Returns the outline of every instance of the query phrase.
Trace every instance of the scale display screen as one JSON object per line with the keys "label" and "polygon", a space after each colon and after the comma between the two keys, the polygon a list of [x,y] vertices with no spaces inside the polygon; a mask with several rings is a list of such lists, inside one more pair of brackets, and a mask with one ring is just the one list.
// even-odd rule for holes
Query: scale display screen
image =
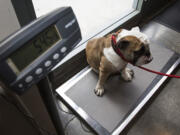
{"label": "scale display screen", "polygon": [[80,28],[78,22],[74,13],[71,7],[60,7],[49,13],[32,21],[17,31],[0,42],[0,79],[7,87],[11,89],[18,94],[22,94],[23,93],[34,84],[38,83],[42,79],[61,65],[60,61],[79,43],[82,38]]}
{"label": "scale display screen", "polygon": [[9,65],[14,71],[17,75],[24,69],[29,65],[36,59],[51,47],[56,44],[56,42],[60,41],[61,40],[61,36],[60,35],[56,29],[56,26],[52,25],[53,26],[50,26],[37,35],[32,39],[16,51],[14,52],[8,57],[7,62]]}

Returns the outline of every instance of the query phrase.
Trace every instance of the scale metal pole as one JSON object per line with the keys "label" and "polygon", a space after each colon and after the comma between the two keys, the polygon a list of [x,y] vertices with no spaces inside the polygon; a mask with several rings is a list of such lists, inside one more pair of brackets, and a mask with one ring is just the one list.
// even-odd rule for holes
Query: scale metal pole
{"label": "scale metal pole", "polygon": [[65,135],[63,127],[61,122],[61,118],[58,107],[58,104],[55,97],[54,93],[52,89],[51,84],[49,80],[49,77],[47,76],[41,80],[37,85],[41,96],[48,112],[50,116],[56,130],[58,134],[59,135]]}

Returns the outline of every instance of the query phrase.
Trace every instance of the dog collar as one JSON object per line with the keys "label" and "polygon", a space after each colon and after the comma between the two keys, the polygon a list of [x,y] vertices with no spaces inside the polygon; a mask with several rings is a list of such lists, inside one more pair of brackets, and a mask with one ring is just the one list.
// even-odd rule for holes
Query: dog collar
{"label": "dog collar", "polygon": [[112,35],[111,39],[111,43],[114,50],[125,62],[130,63],[133,65],[134,65],[134,64],[126,59],[121,52],[121,51],[117,45],[116,40],[116,36],[114,35]]}

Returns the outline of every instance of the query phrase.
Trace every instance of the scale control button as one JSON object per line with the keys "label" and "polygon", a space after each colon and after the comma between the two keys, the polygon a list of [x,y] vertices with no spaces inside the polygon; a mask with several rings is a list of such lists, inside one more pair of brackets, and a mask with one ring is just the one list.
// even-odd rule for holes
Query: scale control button
{"label": "scale control button", "polygon": [[45,67],[49,67],[51,64],[51,60],[50,62],[49,60],[45,62]]}
{"label": "scale control button", "polygon": [[42,73],[42,68],[38,68],[38,69],[34,72],[38,75]]}
{"label": "scale control button", "polygon": [[67,49],[66,47],[62,47],[60,51],[62,52],[60,53],[65,53]]}
{"label": "scale control button", "polygon": [[25,82],[28,83],[32,81],[33,79],[33,77],[32,76],[28,76],[27,78],[26,76]]}
{"label": "scale control button", "polygon": [[53,55],[53,59],[55,60],[59,58],[59,54],[57,53]]}
{"label": "scale control button", "polygon": [[19,83],[21,84],[18,84],[19,89],[20,88],[23,88],[23,84]]}

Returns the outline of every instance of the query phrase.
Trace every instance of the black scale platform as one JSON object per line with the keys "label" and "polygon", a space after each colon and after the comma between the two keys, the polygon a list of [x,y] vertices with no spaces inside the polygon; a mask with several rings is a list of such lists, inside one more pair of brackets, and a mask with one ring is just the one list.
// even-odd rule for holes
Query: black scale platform
{"label": "black scale platform", "polygon": [[[156,78],[157,80],[157,75],[144,71],[135,67],[128,66],[133,69],[135,73],[135,77],[132,82],[125,82],[118,77],[120,76],[112,76],[107,82],[105,88],[105,94],[101,97],[97,97],[94,93],[94,89],[97,83],[98,75],[92,71],[89,67],[86,68],[66,83],[57,89],[57,93],[61,96],[65,95],[66,99],[64,100],[69,100],[72,104],[76,106],[76,109],[81,108],[85,112],[93,119],[103,127],[110,133],[114,134],[118,134],[121,129],[118,129],[119,126],[123,127],[122,123],[126,121],[128,117],[137,106],[139,104],[144,101],[145,96],[152,90],[146,88],[154,87],[158,81],[152,85],[152,82]],[[150,46],[151,50],[154,60],[149,64],[144,67],[146,67],[159,71],[164,67],[174,54],[170,49],[165,48],[163,44],[170,44],[170,42],[163,42],[168,41],[174,37],[167,37],[163,36],[164,40],[160,37],[163,33],[162,29],[166,29],[167,32],[169,29],[155,22],[153,22],[143,28],[143,32],[149,36],[151,42]]]}

